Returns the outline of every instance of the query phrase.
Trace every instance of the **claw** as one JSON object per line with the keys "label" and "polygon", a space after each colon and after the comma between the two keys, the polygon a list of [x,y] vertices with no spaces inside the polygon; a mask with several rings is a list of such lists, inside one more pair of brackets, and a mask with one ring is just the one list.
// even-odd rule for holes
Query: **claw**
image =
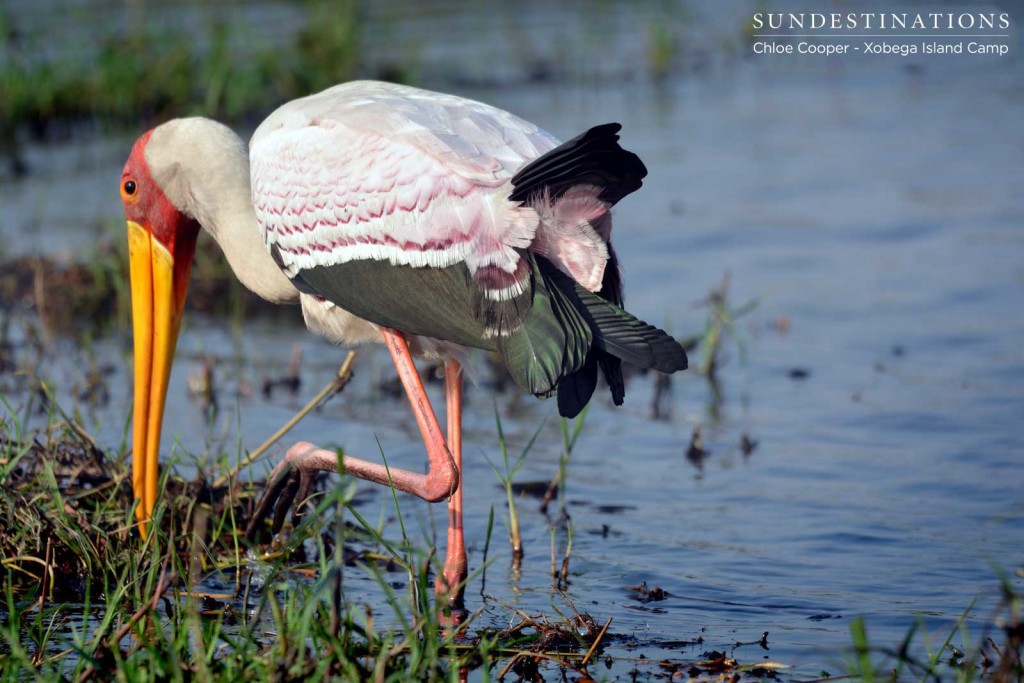
{"label": "claw", "polygon": [[272,534],[279,533],[289,511],[295,503],[292,515],[293,523],[297,525],[303,516],[306,501],[312,492],[321,469],[309,462],[306,456],[316,446],[306,443],[299,443],[289,449],[285,457],[271,473],[265,490],[246,529],[246,536],[251,542],[256,542],[264,520],[273,514],[272,525]]}
{"label": "claw", "polygon": [[284,478],[284,484],[281,488],[281,493],[274,510],[274,516],[272,528],[273,533],[276,534],[280,531],[287,513],[293,502],[300,485],[300,476],[294,469],[290,469],[286,474]]}
{"label": "claw", "polygon": [[316,472],[310,473],[302,469],[300,476],[298,491],[295,500],[298,501],[294,508],[292,516],[293,525],[298,525],[301,521],[307,506],[312,506],[310,499],[312,494],[318,477]]}
{"label": "claw", "polygon": [[[247,526],[246,531],[246,538],[255,543],[262,527],[262,523],[268,516],[275,506],[289,482],[291,471],[290,463],[285,460],[275,468]],[[279,530],[280,525],[276,513],[273,525],[273,534]]]}

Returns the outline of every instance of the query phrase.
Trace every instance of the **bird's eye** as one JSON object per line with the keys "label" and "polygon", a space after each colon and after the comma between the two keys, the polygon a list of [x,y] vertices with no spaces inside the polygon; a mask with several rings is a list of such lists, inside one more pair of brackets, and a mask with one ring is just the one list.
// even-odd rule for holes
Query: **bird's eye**
{"label": "bird's eye", "polygon": [[121,196],[123,201],[133,203],[138,200],[138,186],[136,181],[132,178],[127,178],[122,181],[121,188]]}

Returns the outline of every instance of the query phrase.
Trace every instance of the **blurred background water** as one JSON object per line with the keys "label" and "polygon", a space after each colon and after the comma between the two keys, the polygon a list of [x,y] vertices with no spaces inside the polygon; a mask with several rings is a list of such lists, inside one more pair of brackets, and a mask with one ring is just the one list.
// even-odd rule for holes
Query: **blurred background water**
{"label": "blurred background water", "polygon": [[[728,274],[731,305],[757,301],[725,344],[715,389],[697,371],[674,377],[658,419],[653,416],[655,377],[633,376],[622,409],[598,394],[570,460],[566,496],[575,532],[568,596],[600,621],[614,616],[610,652],[624,656],[690,657],[770,634],[767,652],[748,644],[733,653],[748,664],[767,657],[805,676],[843,670],[851,619],[863,614],[873,644],[895,648],[916,621],[943,636],[976,597],[966,620],[977,641],[992,627],[1000,570],[1013,571],[1024,563],[1024,345],[1024,73],[1014,31],[1008,57],[756,58],[750,54],[749,16],[761,3],[603,2],[472,4],[440,2],[358,4],[358,75],[389,75],[504,107],[565,139],[606,120],[623,122],[622,144],[640,155],[651,171],[643,189],[618,205],[614,230],[630,311],[683,337],[705,330],[708,293]],[[195,315],[186,319],[170,389],[164,440],[191,454],[254,448],[327,380],[345,353],[305,334],[297,310],[237,326]],[[37,137],[16,126],[6,140],[26,169],[0,178],[0,218],[4,256],[44,254],[72,259],[102,240],[122,239],[116,181],[133,138],[153,121],[120,127],[73,118]],[[90,63],[107,37],[136,28],[194,35],[200,54],[212,44],[208,27],[225,21],[235,58],[288,47],[311,9],[298,3],[35,3],[8,0],[3,11],[10,67],[14,35],[21,55]],[[563,447],[554,403],[488,390],[489,369],[478,362],[466,414],[466,530],[471,570],[480,565],[489,509],[502,516],[505,497],[489,464],[498,460],[495,408],[515,453],[542,423],[541,436],[516,479],[550,480]],[[387,354],[367,349],[358,361],[356,382],[297,428],[292,436],[374,457],[378,439],[392,465],[420,469],[424,455],[406,405],[378,390],[391,371]],[[493,540],[485,593],[470,600],[486,606],[485,623],[507,624],[513,607],[535,614],[562,603],[550,590],[550,519],[522,501],[526,555],[521,578],[509,571],[508,545]],[[121,445],[130,411],[130,340],[126,331],[91,340],[87,359],[109,368],[110,402],[81,409],[86,424],[107,448]],[[69,400],[87,365],[76,342],[58,339],[59,354],[33,370]],[[208,355],[214,355],[222,399],[218,418],[210,425],[186,387]],[[299,396],[235,392],[285,372],[297,342],[304,352]],[[403,496],[401,506],[429,539],[440,511]],[[382,600],[371,577],[352,572],[346,577],[349,600]],[[390,493],[361,485],[361,500],[370,515],[391,507]],[[666,591],[664,600],[646,601],[628,588],[643,583]],[[29,397],[7,382],[7,409],[19,411]],[[701,429],[706,457],[686,457],[695,426]],[[623,676],[632,666],[619,661],[611,672]],[[281,445],[258,475],[284,454]],[[241,116],[240,130],[259,121]]]}

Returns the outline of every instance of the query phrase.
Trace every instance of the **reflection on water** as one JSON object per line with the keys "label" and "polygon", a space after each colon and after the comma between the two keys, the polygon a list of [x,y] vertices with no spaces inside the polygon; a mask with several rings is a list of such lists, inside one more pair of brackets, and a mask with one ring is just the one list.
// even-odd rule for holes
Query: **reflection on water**
{"label": "reflection on water", "polygon": [[[931,629],[948,629],[977,594],[970,622],[980,634],[997,592],[993,566],[1019,567],[1024,539],[1020,418],[1024,413],[1024,311],[1022,307],[1024,91],[1020,60],[962,70],[934,64],[910,75],[902,69],[794,72],[741,62],[712,76],[668,82],[550,83],[455,89],[514,111],[565,138],[606,119],[624,122],[624,145],[640,154],[651,171],[642,191],[620,203],[615,227],[630,310],[683,336],[703,330],[705,311],[697,305],[728,270],[737,301],[757,297],[761,305],[738,326],[749,360],[727,346],[721,377],[722,401],[713,420],[705,410],[713,397],[704,380],[692,373],[674,378],[664,420],[650,419],[656,381],[648,375],[632,378],[621,410],[598,398],[570,462],[567,501],[575,532],[568,595],[599,621],[615,616],[610,652],[633,657],[694,657],[693,638],[717,649],[770,632],[767,653],[751,644],[736,654],[750,663],[763,656],[795,666],[799,675],[840,670],[851,618],[865,614],[872,643],[895,646],[918,617]],[[170,390],[166,431],[198,454],[220,436],[251,449],[329,378],[344,354],[301,333],[297,314],[284,326],[249,325],[240,339],[209,321],[188,320]],[[376,384],[390,372],[386,353],[363,354],[354,384],[296,430],[296,436],[373,456],[378,437],[394,466],[419,468],[424,456],[404,404],[380,397]],[[74,206],[86,225],[119,221],[116,196],[97,189],[119,168],[127,144],[122,140],[31,152],[55,169],[3,189],[4,232],[32,223],[45,210],[36,192],[56,177],[69,181],[69,192],[96,198]],[[509,548],[492,542],[497,561],[487,573],[484,622],[507,623],[510,605],[529,612],[550,612],[550,539],[547,519],[527,500],[521,511],[526,558],[519,578],[507,572]],[[466,510],[471,572],[481,561],[488,509],[502,510],[504,497],[483,453],[495,460],[496,442],[491,392],[481,386],[469,388],[466,445]],[[185,380],[208,352],[221,357],[219,385],[256,384],[287,367],[294,339],[303,339],[306,356],[299,398],[224,400],[220,420],[208,431],[198,408],[186,400]],[[548,420],[518,479],[548,481],[557,471],[562,442],[553,404],[500,394],[496,401],[514,453]],[[123,340],[98,342],[93,353],[116,364],[111,405],[89,418],[104,444],[120,444],[131,389]],[[404,497],[401,506],[430,534],[441,511]],[[349,598],[377,595],[371,579],[348,572]],[[699,470],[686,457],[694,427],[700,425],[705,454]],[[390,505],[390,497],[370,488],[363,505],[371,512]],[[56,366],[38,369],[62,383],[82,370]],[[664,591],[664,600],[636,600],[641,584]],[[51,247],[39,236],[22,243],[32,250]],[[744,434],[758,442],[745,454]]]}

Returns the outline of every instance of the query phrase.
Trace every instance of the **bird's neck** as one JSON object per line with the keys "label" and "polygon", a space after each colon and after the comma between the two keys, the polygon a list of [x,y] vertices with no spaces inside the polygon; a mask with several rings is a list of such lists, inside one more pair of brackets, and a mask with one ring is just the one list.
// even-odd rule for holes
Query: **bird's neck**
{"label": "bird's neck", "polygon": [[250,197],[250,182],[247,163],[244,172],[237,180],[230,196],[223,197],[223,201],[218,201],[203,225],[220,246],[234,272],[243,285],[259,296],[273,303],[297,303],[299,293],[273,260],[263,241]]}
{"label": "bird's neck", "polygon": [[274,261],[263,242],[251,198],[249,162],[245,144],[229,127],[209,119],[194,117],[172,120],[154,129],[146,150],[146,159],[155,180],[168,198],[179,210],[196,219],[217,242],[226,256],[232,269],[243,285],[266,300],[276,303],[297,303],[298,292]]}

